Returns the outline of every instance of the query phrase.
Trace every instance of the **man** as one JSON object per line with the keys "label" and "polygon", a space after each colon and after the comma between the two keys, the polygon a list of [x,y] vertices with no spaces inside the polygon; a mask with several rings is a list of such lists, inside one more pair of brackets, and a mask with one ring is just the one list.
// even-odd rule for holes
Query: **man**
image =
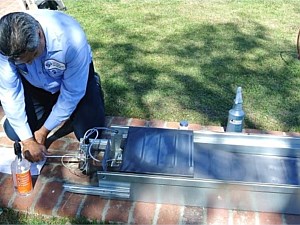
{"label": "man", "polygon": [[8,137],[14,141],[21,141],[25,158],[32,162],[41,161],[47,152],[45,142],[51,130],[66,122],[71,125],[78,140],[83,137],[86,131],[91,128],[104,126],[105,122],[104,103],[100,83],[96,78],[92,61],[92,52],[85,35],[79,24],[71,17],[62,12],[50,10],[36,10],[32,11],[10,13],[0,18],[0,99],[7,119],[4,124],[4,129]]}

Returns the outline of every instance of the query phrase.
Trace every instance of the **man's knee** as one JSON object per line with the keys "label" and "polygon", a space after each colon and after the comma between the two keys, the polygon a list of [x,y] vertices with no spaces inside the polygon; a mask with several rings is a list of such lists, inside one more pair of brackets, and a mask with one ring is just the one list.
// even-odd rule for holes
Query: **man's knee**
{"label": "man's knee", "polygon": [[17,135],[7,119],[6,119],[3,125],[3,128],[8,138],[13,141],[20,141],[19,137]]}

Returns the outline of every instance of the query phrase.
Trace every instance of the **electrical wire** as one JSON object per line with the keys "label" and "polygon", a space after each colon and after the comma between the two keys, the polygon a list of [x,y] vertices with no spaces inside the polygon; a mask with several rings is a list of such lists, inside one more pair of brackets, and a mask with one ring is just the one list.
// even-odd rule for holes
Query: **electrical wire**
{"label": "electrical wire", "polygon": [[291,51],[281,51],[280,54],[281,59],[288,65],[289,65],[288,61],[283,57],[283,54],[287,54],[291,56],[295,59],[295,58],[299,60],[300,60],[300,29],[299,29],[297,37],[296,49],[297,51],[296,53]]}
{"label": "electrical wire", "polygon": [[297,48],[298,58],[300,61],[300,45],[299,40],[300,42],[300,30],[299,28],[297,39]]}
{"label": "electrical wire", "polygon": [[98,129],[99,130],[106,130],[110,131],[114,133],[118,133],[118,131],[110,128],[102,127],[96,127],[92,128],[86,131],[86,133],[84,135],[84,140],[88,138],[95,133],[96,133],[96,135],[92,140],[92,141],[89,146],[88,149],[88,156],[94,160],[94,161],[98,162],[102,162],[102,161],[94,157],[91,151],[93,145],[97,139],[99,135]]}
{"label": "electrical wire", "polygon": [[[91,158],[97,162],[101,162],[101,161],[95,158],[92,154],[91,150],[93,145],[98,137],[99,133],[97,129],[94,128],[93,130],[96,132],[96,135],[94,139],[93,139],[91,144],[89,145],[88,150],[88,154]],[[91,134],[93,134],[92,132]]]}
{"label": "electrical wire", "polygon": [[[90,136],[95,132],[97,133],[97,137],[99,133],[98,134],[98,130],[103,130],[110,131],[114,133],[118,133],[118,131],[110,128],[104,127],[95,127],[93,128],[92,128],[86,131],[83,138],[85,139],[89,137]],[[95,137],[94,139],[96,139]]]}
{"label": "electrical wire", "polygon": [[[68,156],[71,156],[75,158],[79,157],[75,154],[64,154],[63,156],[62,154],[61,161],[62,165],[68,169],[69,169],[71,168],[64,163],[64,158]],[[70,160],[67,162],[70,163]]]}
{"label": "electrical wire", "polygon": [[298,54],[292,51],[281,51],[280,54],[281,59],[286,63],[284,64],[290,65],[290,64],[285,58],[283,55],[286,55],[284,54],[292,56],[295,60],[297,58],[300,56]]}
{"label": "electrical wire", "polygon": [[[65,156],[66,157],[70,157],[70,156],[75,158],[79,158],[78,154],[64,154],[66,155],[62,155],[61,160],[61,164],[71,172],[69,173],[71,173],[79,177],[82,177],[82,174],[78,174],[76,171],[78,170],[77,162],[76,164],[72,164],[75,166],[71,167],[73,166],[69,166],[69,164],[71,164],[69,159],[68,163],[68,166],[64,161]],[[78,169],[82,171],[80,168]],[[86,165],[86,162],[85,163]]]}
{"label": "electrical wire", "polygon": [[[64,158],[66,157],[70,157],[70,156],[78,159],[84,163],[80,166],[79,170],[83,172],[87,170],[86,168],[88,164],[88,161],[91,157],[94,161],[98,162],[102,162],[102,161],[94,157],[91,150],[93,145],[96,141],[99,135],[99,130],[105,130],[110,131],[114,133],[118,133],[118,131],[110,128],[102,127],[95,127],[86,131],[83,137],[83,140],[90,140],[90,135],[91,137],[94,133],[95,135],[92,140],[91,138],[91,143],[89,143],[89,148],[88,146],[87,152],[80,151],[79,154],[68,154],[62,155],[61,160],[62,165],[66,168],[70,170],[70,172],[78,176],[79,175],[74,172],[78,169],[78,167],[74,168],[68,165],[64,162]],[[70,164],[70,160],[69,159],[68,164]]]}

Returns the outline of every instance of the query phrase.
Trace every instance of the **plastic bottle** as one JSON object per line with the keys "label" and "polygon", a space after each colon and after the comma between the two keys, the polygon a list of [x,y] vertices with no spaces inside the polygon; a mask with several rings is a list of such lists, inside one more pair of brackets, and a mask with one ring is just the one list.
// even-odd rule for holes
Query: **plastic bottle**
{"label": "plastic bottle", "polygon": [[30,195],[33,189],[32,180],[30,169],[31,165],[29,161],[22,157],[21,149],[21,145],[17,142],[14,143],[14,148],[16,157],[14,161],[11,164],[11,171],[13,179],[13,183],[15,191],[19,194],[25,196],[26,196]]}
{"label": "plastic bottle", "polygon": [[244,119],[245,115],[242,104],[243,103],[242,96],[242,88],[238,86],[236,94],[236,99],[235,97],[233,108],[229,110],[228,120],[226,130],[226,132],[242,132],[243,128]]}

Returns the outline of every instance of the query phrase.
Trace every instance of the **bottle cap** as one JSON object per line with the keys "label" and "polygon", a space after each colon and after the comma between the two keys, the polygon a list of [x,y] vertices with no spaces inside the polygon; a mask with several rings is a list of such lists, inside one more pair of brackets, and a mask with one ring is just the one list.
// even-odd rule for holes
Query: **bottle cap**
{"label": "bottle cap", "polygon": [[180,122],[180,126],[183,127],[188,127],[189,124],[187,120],[181,120]]}
{"label": "bottle cap", "polygon": [[239,87],[237,89],[235,101],[235,104],[242,104],[243,103],[242,94],[242,89],[243,88]]}

